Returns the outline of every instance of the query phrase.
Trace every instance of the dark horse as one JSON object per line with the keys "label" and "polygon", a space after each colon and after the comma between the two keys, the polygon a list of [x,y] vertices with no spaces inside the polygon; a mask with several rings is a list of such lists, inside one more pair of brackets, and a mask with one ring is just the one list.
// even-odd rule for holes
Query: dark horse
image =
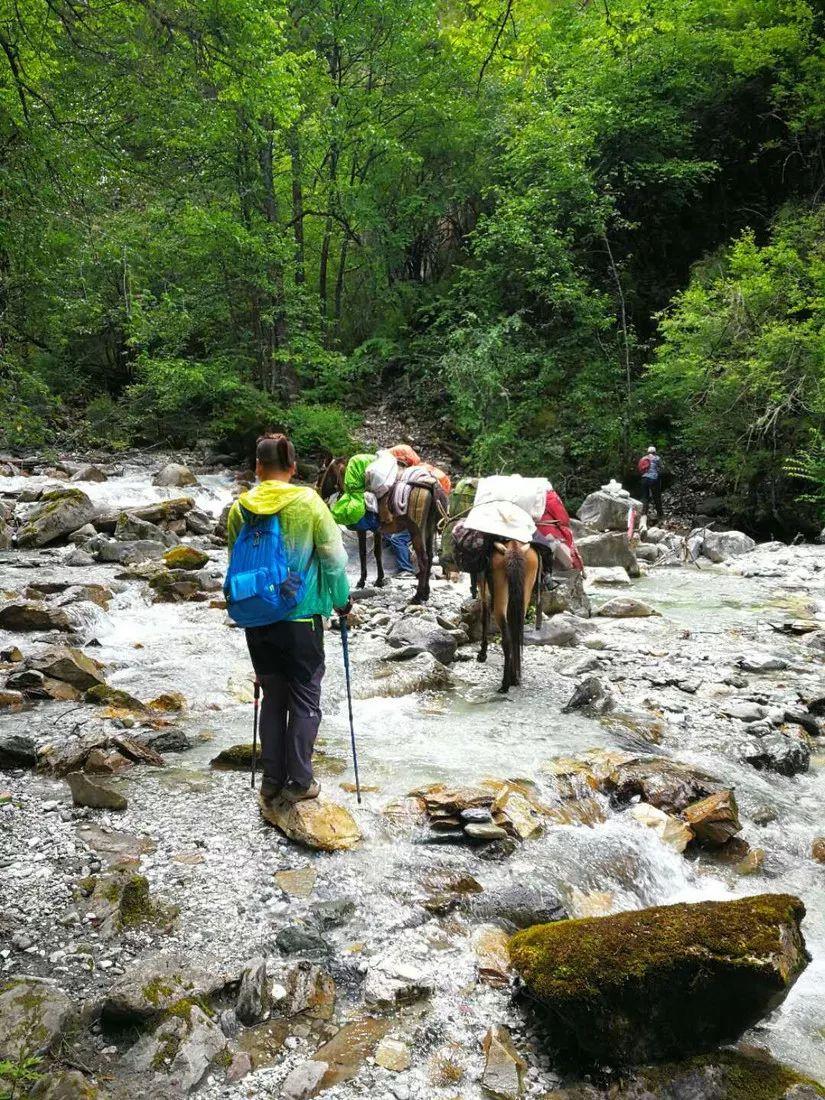
{"label": "dark horse", "polygon": [[[411,487],[407,516],[393,517],[391,521],[381,523],[380,527],[374,534],[374,548],[377,570],[376,586],[380,587],[386,584],[382,558],[382,536],[407,531],[411,534],[413,545],[418,563],[418,582],[416,595],[412,602],[417,605],[426,602],[430,594],[430,578],[434,555],[435,535],[439,514],[446,515],[446,495],[435,480],[432,486],[421,485]],[[322,469],[316,482],[316,488],[325,503],[336,493],[342,492],[347,461],[344,457],[330,459]],[[361,573],[356,588],[365,587],[367,576],[366,531],[358,531],[358,539]],[[412,516],[420,516],[420,521],[413,520]]]}
{"label": "dark horse", "polygon": [[506,694],[511,686],[518,686],[521,682],[521,664],[525,619],[539,572],[539,556],[532,544],[511,540],[505,542],[496,540],[491,546],[487,566],[478,580],[482,614],[482,638],[478,660],[483,663],[487,658],[490,604],[500,630],[504,657],[504,670],[500,693]]}

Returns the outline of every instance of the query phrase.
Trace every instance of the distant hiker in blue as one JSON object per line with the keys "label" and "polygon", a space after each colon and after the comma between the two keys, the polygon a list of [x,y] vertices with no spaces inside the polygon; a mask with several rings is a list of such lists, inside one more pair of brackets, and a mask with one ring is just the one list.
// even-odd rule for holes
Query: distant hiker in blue
{"label": "distant hiker in blue", "polygon": [[268,801],[280,795],[292,801],[317,797],[320,788],[313,775],[312,754],[321,718],[321,685],[325,669],[323,619],[335,611],[345,617],[351,609],[346,571],[347,556],[339,529],[326,505],[312,488],[289,484],[296,472],[296,452],[291,442],[282,434],[259,439],[256,454],[256,473],[259,484],[236,500],[228,519],[229,566],[226,587],[229,615],[245,629],[252,664],[263,691],[260,732],[263,769],[261,796]]}
{"label": "distant hiker in blue", "polygon": [[663,514],[661,487],[663,468],[663,462],[654,446],[649,446],[646,455],[641,458],[638,464],[638,468],[642,481],[642,491],[643,515],[648,515],[651,500],[653,501],[657,514],[657,520],[661,522]]}

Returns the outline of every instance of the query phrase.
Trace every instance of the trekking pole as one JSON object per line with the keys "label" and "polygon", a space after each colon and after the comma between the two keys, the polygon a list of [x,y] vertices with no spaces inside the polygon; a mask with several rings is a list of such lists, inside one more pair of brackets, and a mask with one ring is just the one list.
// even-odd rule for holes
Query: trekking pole
{"label": "trekking pole", "polygon": [[348,635],[348,624],[346,615],[341,615],[339,619],[345,675],[352,752],[353,756],[357,801],[360,806],[361,797],[358,765],[353,716],[349,658]]}
{"label": "trekking pole", "polygon": [[251,781],[251,786],[254,791],[255,788],[257,753],[257,743],[259,712],[259,703],[261,687],[259,679],[256,677],[254,683],[254,701],[253,724],[253,747],[252,758]]}

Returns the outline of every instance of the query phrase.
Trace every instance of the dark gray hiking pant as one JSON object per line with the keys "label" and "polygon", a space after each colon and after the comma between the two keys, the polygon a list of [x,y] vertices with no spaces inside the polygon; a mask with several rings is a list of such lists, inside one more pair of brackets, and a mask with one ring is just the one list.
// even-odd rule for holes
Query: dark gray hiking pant
{"label": "dark gray hiking pant", "polygon": [[282,786],[290,779],[304,789],[313,782],[312,755],[322,715],[320,704],[322,682],[324,673],[323,624],[319,616],[310,622],[283,622],[264,627],[251,628],[246,631],[248,645],[254,668],[262,687],[260,726],[261,750],[264,776],[274,784]]}

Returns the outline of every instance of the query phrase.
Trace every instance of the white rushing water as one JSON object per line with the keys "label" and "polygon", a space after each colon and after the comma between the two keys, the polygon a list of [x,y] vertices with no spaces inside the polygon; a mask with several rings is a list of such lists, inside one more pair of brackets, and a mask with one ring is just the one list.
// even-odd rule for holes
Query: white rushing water
{"label": "white rushing water", "polygon": [[[318,868],[318,895],[357,898],[359,955],[408,954],[429,971],[437,987],[431,1010],[446,1039],[472,1044],[484,1020],[507,1011],[504,994],[465,995],[473,964],[466,932],[451,936],[422,925],[421,910],[414,905],[428,876],[470,872],[491,894],[510,882],[547,886],[577,915],[597,896],[603,911],[767,892],[798,893],[809,910],[803,929],[813,959],[782,1007],[748,1036],[786,1062],[814,1076],[825,1077],[825,868],[809,858],[812,838],[825,831],[825,757],[816,749],[809,772],[791,778],[755,770],[726,749],[724,730],[704,716],[713,696],[646,691],[662,712],[667,730],[659,751],[711,773],[736,789],[747,842],[767,853],[761,871],[745,878],[724,864],[679,856],[630,818],[604,807],[608,819],[594,826],[551,826],[503,862],[484,862],[473,850],[416,845],[407,826],[389,824],[380,811],[386,803],[425,783],[471,784],[489,776],[526,778],[545,790],[542,768],[551,759],[598,747],[628,747],[627,730],[561,710],[574,684],[559,672],[581,652],[528,647],[524,656],[524,684],[504,699],[494,693],[500,677],[500,654],[494,645],[487,667],[469,661],[455,666],[455,686],[449,691],[393,698],[355,699],[354,710],[363,785],[372,788],[357,813],[366,841],[358,850],[333,856],[291,855],[293,865]],[[190,703],[184,726],[192,733],[208,730],[210,739],[170,763],[169,775],[136,769],[129,780],[128,829],[162,833],[166,814],[177,845],[202,834],[217,854],[206,879],[193,867],[180,921],[219,957],[263,938],[262,920],[278,924],[277,907],[259,901],[270,869],[243,850],[249,842],[290,854],[259,821],[245,775],[209,772],[208,761],[220,748],[251,739],[250,669],[241,632],[228,627],[224,613],[202,604],[151,604],[141,584],[122,583],[107,614],[94,612],[93,631],[110,683],[146,699],[168,689],[182,691]],[[795,615],[801,592],[783,565],[776,578],[740,576],[726,568],[659,569],[633,584],[632,592],[661,611],[661,619],[602,621],[610,662],[604,675],[619,687],[635,661],[663,662],[678,632],[691,631],[686,668],[712,680],[714,668],[730,667],[737,651],[759,644],[801,666],[812,659],[797,642],[778,637],[766,623],[783,608]],[[322,749],[343,772],[321,775],[326,788],[354,810],[354,800],[337,786],[352,779],[341,653],[337,637],[329,634]],[[145,503],[183,493],[152,487],[142,469],[127,468],[123,477],[82,487],[101,506]],[[217,515],[232,495],[229,478],[211,474],[192,492],[199,506]],[[806,551],[806,599],[825,607],[825,549]],[[353,679],[366,677],[384,643],[357,630],[352,635]],[[157,854],[144,863],[154,885],[171,891],[173,879]],[[64,577],[59,552],[41,555],[37,578]],[[0,588],[18,588],[22,573],[9,554],[0,568]],[[115,567],[93,566],[81,578],[112,583]],[[433,603],[456,597],[454,585],[434,583]],[[764,827],[752,823],[753,813],[770,807],[776,818]],[[55,798],[56,783],[44,780],[44,790]],[[405,582],[393,582],[401,605]],[[463,1096],[482,1095],[465,1086]]]}

